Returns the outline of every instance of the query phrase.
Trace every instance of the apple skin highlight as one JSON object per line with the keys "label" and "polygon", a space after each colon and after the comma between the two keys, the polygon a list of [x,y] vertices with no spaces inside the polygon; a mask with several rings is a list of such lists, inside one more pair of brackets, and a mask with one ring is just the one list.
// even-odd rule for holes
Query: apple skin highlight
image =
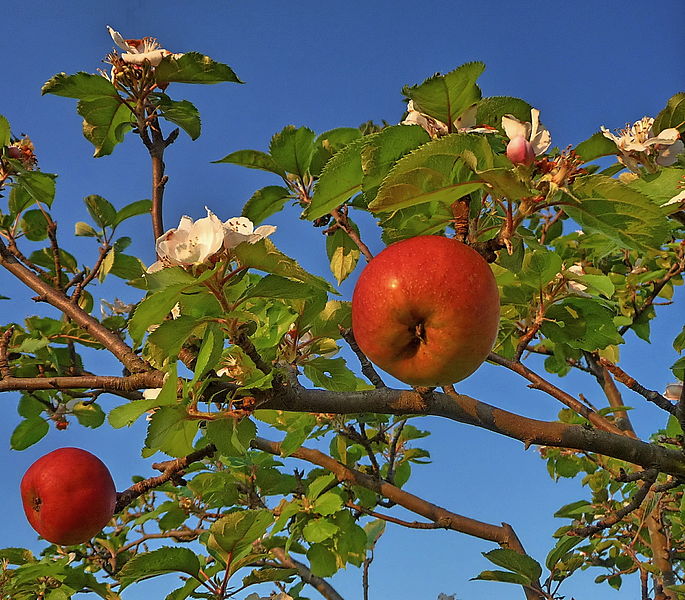
{"label": "apple skin highlight", "polygon": [[485,361],[496,339],[499,326],[499,295],[496,282],[488,263],[472,248],[453,239],[437,236],[418,236],[391,245],[371,260],[360,276],[355,288],[352,301],[352,328],[359,347],[374,364],[404,383],[419,386],[440,386],[455,383],[469,376]]}
{"label": "apple skin highlight", "polygon": [[112,518],[116,502],[116,489],[110,473],[105,464],[93,454],[81,449],[66,447],[46,454],[31,465],[22,479],[20,487],[23,506],[29,523],[47,541],[61,545],[71,545],[85,542],[99,532]]}

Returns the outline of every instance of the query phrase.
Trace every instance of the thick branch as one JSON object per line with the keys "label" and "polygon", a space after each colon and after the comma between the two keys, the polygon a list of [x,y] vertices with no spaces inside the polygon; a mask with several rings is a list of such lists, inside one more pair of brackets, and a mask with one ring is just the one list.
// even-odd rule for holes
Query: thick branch
{"label": "thick branch", "polygon": [[157,371],[139,373],[124,377],[87,375],[77,376],[21,378],[9,377],[0,379],[0,392],[9,391],[28,391],[58,389],[94,389],[108,391],[130,391],[142,389],[162,387],[164,374]]}
{"label": "thick branch", "polygon": [[492,431],[523,442],[527,446],[534,444],[572,449],[606,455],[648,468],[654,467],[661,471],[681,478],[685,477],[685,460],[681,452],[627,437],[620,432],[616,434],[586,426],[542,421],[529,418],[497,408],[464,395],[432,393],[422,394],[412,390],[397,390],[388,388],[354,392],[337,392],[285,386],[277,390],[254,391],[259,408],[304,412],[347,414],[370,412],[382,414],[438,416]]}
{"label": "thick branch", "polygon": [[52,287],[18,261],[8,250],[4,243],[0,239],[0,265],[38,294],[40,299],[47,302],[62,312],[71,319],[117,357],[128,370],[135,373],[150,370],[149,365],[137,355],[133,351],[119,336],[105,327],[93,317],[71,301],[63,292]]}
{"label": "thick branch", "polygon": [[593,425],[599,429],[619,435],[624,434],[621,430],[606,419],[581,402],[562,390],[550,383],[522,364],[505,358],[494,353],[490,353],[488,359],[517,373],[532,383],[529,387],[543,391],[555,398],[588,420]]}
{"label": "thick branch", "polygon": [[281,548],[276,547],[269,550],[284,567],[296,569],[301,579],[306,583],[312,586],[327,600],[344,600],[342,596],[325,580],[313,574],[309,568],[304,564],[292,558]]}

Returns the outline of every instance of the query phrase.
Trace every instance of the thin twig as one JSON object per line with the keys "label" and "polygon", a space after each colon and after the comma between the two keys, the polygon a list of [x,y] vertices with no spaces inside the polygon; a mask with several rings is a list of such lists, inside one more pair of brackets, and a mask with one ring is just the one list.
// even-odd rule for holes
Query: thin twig
{"label": "thin twig", "polygon": [[529,387],[543,391],[555,398],[588,420],[591,424],[600,429],[609,432],[620,435],[624,435],[625,433],[605,418],[583,404],[567,393],[552,384],[522,364],[505,358],[494,353],[490,353],[488,360],[505,367],[517,373],[532,383]]}
{"label": "thin twig", "polygon": [[640,384],[622,369],[610,361],[604,358],[600,358],[599,363],[614,375],[616,379],[630,389],[641,395],[647,400],[653,403],[663,410],[671,414],[675,415],[676,411],[676,407],[660,393],[653,390],[649,390]]}
{"label": "thin twig", "polygon": [[382,379],[375,369],[373,365],[359,347],[354,337],[352,329],[347,329],[339,326],[340,333],[343,338],[348,344],[357,357],[360,363],[362,372],[367,379],[377,388],[385,388],[386,386]]}
{"label": "thin twig", "polygon": [[411,522],[403,520],[387,515],[380,513],[356,504],[352,502],[346,502],[346,506],[369,516],[408,528],[415,529],[429,530],[440,529],[448,529],[448,527],[435,522]]}
{"label": "thin twig", "polygon": [[601,520],[594,524],[586,527],[569,530],[566,534],[582,537],[588,537],[612,526],[620,521],[632,512],[639,508],[649,492],[658,475],[657,469],[649,469],[644,472],[643,484],[634,495],[628,504],[606,518]]}
{"label": "thin twig", "polygon": [[136,498],[157,487],[169,481],[180,477],[182,473],[189,465],[212,455],[216,452],[216,447],[212,444],[210,444],[198,450],[183,457],[161,463],[157,463],[152,465],[155,469],[162,471],[161,475],[143,480],[136,483],[124,491],[117,494],[117,501],[115,509],[115,514],[122,510]]}

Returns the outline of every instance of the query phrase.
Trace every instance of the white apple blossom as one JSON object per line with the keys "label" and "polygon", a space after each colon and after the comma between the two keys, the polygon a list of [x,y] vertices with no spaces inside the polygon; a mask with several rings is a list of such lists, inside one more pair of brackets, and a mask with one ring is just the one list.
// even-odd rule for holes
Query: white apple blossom
{"label": "white apple blossom", "polygon": [[[567,283],[567,287],[568,291],[577,295],[588,296],[588,294],[586,294],[587,286],[577,281],[569,280]],[[585,272],[581,264],[576,263],[567,269],[567,270],[575,275],[580,276],[585,275]]]}
{"label": "white apple blossom", "polygon": [[673,401],[679,401],[682,394],[683,384],[679,382],[667,385],[666,389],[663,394],[666,399]]}
{"label": "white apple blossom", "polygon": [[209,263],[210,258],[221,250],[224,240],[224,226],[220,219],[207,208],[208,216],[194,222],[189,216],[182,216],[178,227],[171,229],[157,239],[156,248],[159,260],[148,268],[148,272],[154,272],[168,266],[185,266]]}
{"label": "white apple blossom", "polygon": [[130,64],[142,65],[145,61],[149,62],[152,67],[157,66],[165,56],[172,56],[177,59],[183,54],[175,54],[163,48],[156,39],[149,37],[145,37],[141,39],[124,39],[122,35],[109,26],[106,26],[113,40],[118,47],[125,51],[121,57],[124,62]]}
{"label": "white apple blossom", "polygon": [[551,144],[551,133],[540,123],[539,118],[540,110],[533,108],[531,110],[531,122],[522,122],[512,115],[504,115],[502,118],[502,126],[507,136],[510,140],[514,140],[518,138],[522,138],[530,143],[533,152],[535,156],[541,155],[548,149]]}
{"label": "white apple blossom", "polygon": [[[435,138],[447,134],[449,130],[448,126],[444,123],[430,116],[415,109],[413,100],[409,100],[407,107],[407,117],[399,124],[412,125],[420,125],[430,136]],[[485,126],[476,126],[477,103],[474,103],[465,110],[453,123],[453,130],[460,133],[495,133],[496,129]]]}
{"label": "white apple blossom", "polygon": [[263,225],[255,229],[253,224],[247,217],[235,217],[228,220],[223,224],[224,230],[224,247],[228,250],[234,248],[244,241],[253,244],[260,240],[265,238],[276,231],[276,226]]}
{"label": "white apple blossom", "polygon": [[618,160],[633,172],[639,171],[640,164],[650,166],[652,162],[660,166],[669,166],[675,163],[678,154],[682,153],[685,147],[676,128],[669,128],[662,130],[658,135],[654,134],[653,127],[654,119],[646,116],[640,120],[628,126],[614,134],[605,127],[601,127],[602,134],[615,143],[619,151]]}

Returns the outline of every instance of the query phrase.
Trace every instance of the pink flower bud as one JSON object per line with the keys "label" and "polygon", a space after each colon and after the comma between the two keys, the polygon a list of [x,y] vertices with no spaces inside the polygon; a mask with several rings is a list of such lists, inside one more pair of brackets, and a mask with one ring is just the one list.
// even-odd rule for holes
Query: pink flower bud
{"label": "pink flower bud", "polygon": [[7,149],[7,156],[12,159],[20,159],[22,156],[22,152],[20,148],[16,146],[9,146]]}
{"label": "pink flower bud", "polygon": [[506,150],[506,155],[512,163],[524,165],[528,166],[532,164],[535,158],[535,154],[531,143],[522,136],[516,136],[508,144]]}

